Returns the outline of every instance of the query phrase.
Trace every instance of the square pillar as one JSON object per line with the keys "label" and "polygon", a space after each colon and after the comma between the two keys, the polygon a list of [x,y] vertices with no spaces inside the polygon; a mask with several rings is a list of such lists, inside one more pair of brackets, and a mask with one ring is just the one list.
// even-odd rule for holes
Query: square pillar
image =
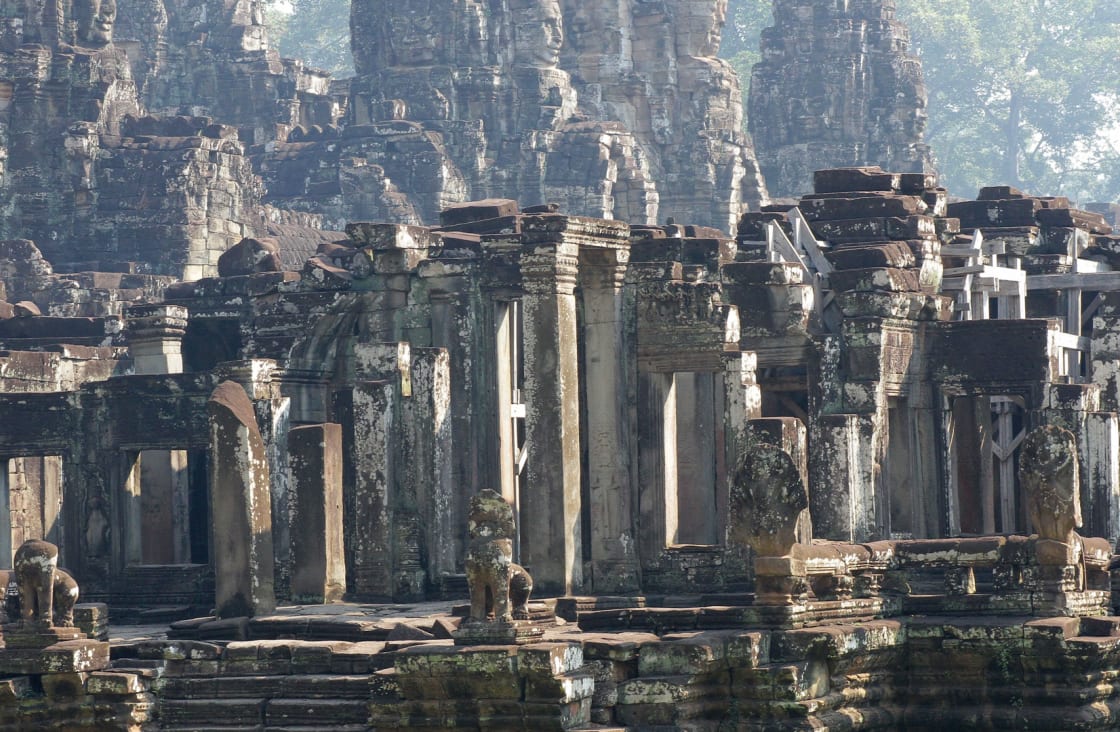
{"label": "square pillar", "polygon": [[648,565],[653,565],[669,545],[677,543],[678,520],[676,403],[674,373],[640,372],[638,378],[638,431],[639,453],[639,538],[643,561]]}
{"label": "square pillar", "polygon": [[575,291],[579,245],[565,238],[566,217],[541,217],[527,218],[521,261],[523,288],[526,430],[529,451],[526,477],[521,492],[521,557],[541,594],[568,594],[582,585],[582,556],[579,380]]}
{"label": "square pillar", "polygon": [[327,423],[294,428],[288,432],[288,463],[290,472],[291,540],[291,595],[294,602],[330,602],[341,599],[346,590],[345,551],[343,536],[342,497],[342,430],[339,424]]}
{"label": "square pillar", "polygon": [[615,248],[583,248],[580,252],[580,277],[584,322],[583,370],[587,409],[586,440],[590,523],[591,577],[587,578],[596,593],[637,591],[639,584],[638,563],[633,522],[635,480],[631,461],[633,437],[629,394],[637,372],[631,373],[636,344],[629,333],[633,314],[627,306],[624,287],[629,258],[628,245]]}
{"label": "square pillar", "polygon": [[393,590],[392,575],[393,541],[390,489],[393,468],[389,446],[392,431],[396,386],[384,381],[356,383],[352,388],[335,393],[335,410],[343,431],[344,472],[343,487],[345,557],[348,588],[356,601],[391,601]]}

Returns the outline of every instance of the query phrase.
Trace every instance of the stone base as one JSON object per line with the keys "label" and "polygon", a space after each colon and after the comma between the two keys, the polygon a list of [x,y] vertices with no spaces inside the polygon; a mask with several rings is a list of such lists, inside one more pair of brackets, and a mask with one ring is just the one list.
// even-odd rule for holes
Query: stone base
{"label": "stone base", "polygon": [[1106,591],[1090,590],[1066,592],[1056,591],[1048,591],[1044,590],[1033,594],[1034,615],[1041,617],[1082,617],[1103,616],[1108,614],[1109,610],[1110,593]]}
{"label": "stone base", "polygon": [[43,649],[63,641],[83,640],[87,637],[81,629],[74,627],[59,627],[36,623],[18,622],[4,625],[2,630],[5,647],[9,649]]}
{"label": "stone base", "polygon": [[83,631],[88,637],[98,640],[108,640],[109,613],[107,604],[101,603],[86,603],[76,605],[74,611],[74,619],[75,627]]}
{"label": "stone base", "polygon": [[23,647],[17,648],[9,647],[0,651],[0,667],[5,674],[24,675],[37,675],[97,671],[107,668],[110,662],[109,653],[109,644],[105,642],[86,640],[67,640],[42,648]]}
{"label": "stone base", "polygon": [[513,621],[513,623],[465,621],[452,635],[455,645],[520,645],[538,642],[544,636],[544,629],[538,624],[528,621]]}

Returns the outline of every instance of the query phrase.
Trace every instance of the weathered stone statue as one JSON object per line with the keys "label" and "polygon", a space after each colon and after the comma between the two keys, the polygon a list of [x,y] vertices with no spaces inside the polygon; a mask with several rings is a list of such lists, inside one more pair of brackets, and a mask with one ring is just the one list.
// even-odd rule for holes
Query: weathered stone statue
{"label": "weathered stone statue", "polygon": [[512,562],[515,528],[512,507],[495,491],[487,489],[472,498],[470,504],[469,525],[470,543],[466,566],[471,598],[470,620],[481,622],[492,621],[509,623],[516,618],[524,619],[528,617],[527,603],[532,589],[532,579],[524,568]]}
{"label": "weathered stone statue", "polygon": [[116,0],[74,0],[73,6],[74,18],[76,25],[77,39],[80,45],[100,46],[112,43],[117,11]]}
{"label": "weathered stone statue", "polygon": [[895,18],[894,0],[869,0],[859,3],[822,3],[815,0],[779,0],[774,3],[775,26],[763,30],[760,43],[761,59],[753,68],[750,82],[748,125],[770,194],[777,196],[797,196],[811,191],[813,171],[831,167],[875,165],[897,172],[932,172],[932,155],[924,140],[927,97],[920,60],[909,52],[909,30]]}
{"label": "weathered stone statue", "polygon": [[1082,525],[1077,448],[1075,436],[1061,427],[1046,425],[1031,432],[1023,443],[1019,467],[1020,482],[1026,492],[1028,511],[1032,524],[1040,539],[1072,544],[1077,538],[1076,529]]}
{"label": "weathered stone statue", "polygon": [[[79,595],[79,588],[77,583],[67,571],[56,567],[54,574],[52,618],[54,627],[74,627],[74,611]],[[21,600],[14,570],[0,570],[0,622],[18,622],[21,618]],[[9,592],[9,588],[14,588],[15,592]]]}
{"label": "weathered stone statue", "polygon": [[742,457],[730,490],[731,540],[751,547],[758,557],[788,557],[797,543],[796,533],[799,521],[809,505],[808,492],[796,463],[785,450],[770,444],[756,444]]}
{"label": "weathered stone statue", "polygon": [[53,623],[53,598],[58,559],[58,548],[51,543],[39,540],[27,540],[16,550],[13,562],[15,576],[19,586],[20,602],[20,620],[24,623],[36,623],[49,626]]}
{"label": "weathered stone statue", "polygon": [[456,643],[461,645],[523,643],[539,639],[543,634],[543,629],[531,623],[528,602],[533,587],[532,578],[526,570],[512,561],[514,540],[516,529],[512,508],[498,492],[486,489],[471,498],[469,512],[469,546],[465,563],[471,602],[469,615],[454,635]]}
{"label": "weathered stone statue", "polygon": [[755,552],[756,604],[782,606],[798,605],[810,596],[803,553],[798,543],[797,531],[803,515],[809,509],[808,491],[796,462],[788,452],[777,446],[763,443],[751,446],[741,458],[730,491],[731,541],[749,547]]}
{"label": "weathered stone statue", "polygon": [[53,601],[52,616],[54,625],[58,627],[74,627],[74,609],[79,597],[79,588],[77,583],[67,571],[59,568],[55,571],[53,590]]}

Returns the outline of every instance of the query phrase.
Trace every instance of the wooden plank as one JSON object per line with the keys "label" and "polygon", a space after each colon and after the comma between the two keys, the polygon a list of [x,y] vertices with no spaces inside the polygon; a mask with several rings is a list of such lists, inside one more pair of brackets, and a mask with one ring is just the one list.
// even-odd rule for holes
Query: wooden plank
{"label": "wooden plank", "polygon": [[774,222],[767,222],[767,243],[770,250],[778,253],[784,261],[797,264],[808,274],[810,271],[805,261],[796,250],[780,226]]}
{"label": "wooden plank", "polygon": [[1074,268],[1076,273],[1103,273],[1113,271],[1112,267],[1107,263],[1098,261],[1078,258],[1074,262]]}
{"label": "wooden plank", "polygon": [[1053,334],[1053,342],[1055,346],[1069,350],[1080,351],[1088,351],[1090,347],[1091,342],[1089,338],[1063,332],[1058,332]]}
{"label": "wooden plank", "polygon": [[808,223],[800,209],[795,207],[787,213],[787,217],[793,225],[794,237],[795,244],[807,253],[812,264],[819,274],[826,277],[833,271],[833,267],[825,256]]}
{"label": "wooden plank", "polygon": [[1082,317],[1082,333],[1090,323],[1103,304],[1105,298],[1103,295],[1098,293],[1090,304],[1086,307]]}
{"label": "wooden plank", "polygon": [[1120,272],[1099,272],[1095,273],[1080,273],[1031,275],[1027,276],[1027,290],[1063,290],[1072,289],[1087,290],[1099,292],[1111,292],[1120,291]]}
{"label": "wooden plank", "polygon": [[993,265],[971,265],[964,267],[949,268],[944,270],[943,277],[954,277],[975,274],[990,278],[1009,281],[1022,281],[1026,276],[1026,271]]}

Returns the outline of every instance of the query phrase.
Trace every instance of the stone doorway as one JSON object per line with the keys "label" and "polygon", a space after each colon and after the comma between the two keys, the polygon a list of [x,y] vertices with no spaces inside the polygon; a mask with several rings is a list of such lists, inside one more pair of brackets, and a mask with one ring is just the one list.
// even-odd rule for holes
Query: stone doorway
{"label": "stone doorway", "polygon": [[990,396],[959,396],[952,400],[951,411],[952,422],[949,465],[952,505],[952,534],[971,535],[1018,532],[1027,528],[1017,477],[1018,453],[1028,426],[1024,400],[1020,397],[1004,395]]}
{"label": "stone doorway", "polygon": [[209,560],[209,506],[205,451],[154,449],[123,453],[124,492],[123,511],[125,518],[124,549],[126,565],[152,566],[204,564]]}
{"label": "stone doorway", "polygon": [[12,458],[4,461],[0,468],[0,568],[10,567],[15,549],[26,540],[42,538],[63,547],[61,517],[63,496],[62,473],[62,457],[55,455]]}
{"label": "stone doorway", "polygon": [[501,490],[503,497],[513,506],[517,535],[514,545],[514,561],[520,561],[521,514],[521,486],[527,463],[529,447],[526,437],[524,389],[525,377],[524,346],[524,320],[521,300],[512,300],[495,302],[497,370],[496,381]]}

